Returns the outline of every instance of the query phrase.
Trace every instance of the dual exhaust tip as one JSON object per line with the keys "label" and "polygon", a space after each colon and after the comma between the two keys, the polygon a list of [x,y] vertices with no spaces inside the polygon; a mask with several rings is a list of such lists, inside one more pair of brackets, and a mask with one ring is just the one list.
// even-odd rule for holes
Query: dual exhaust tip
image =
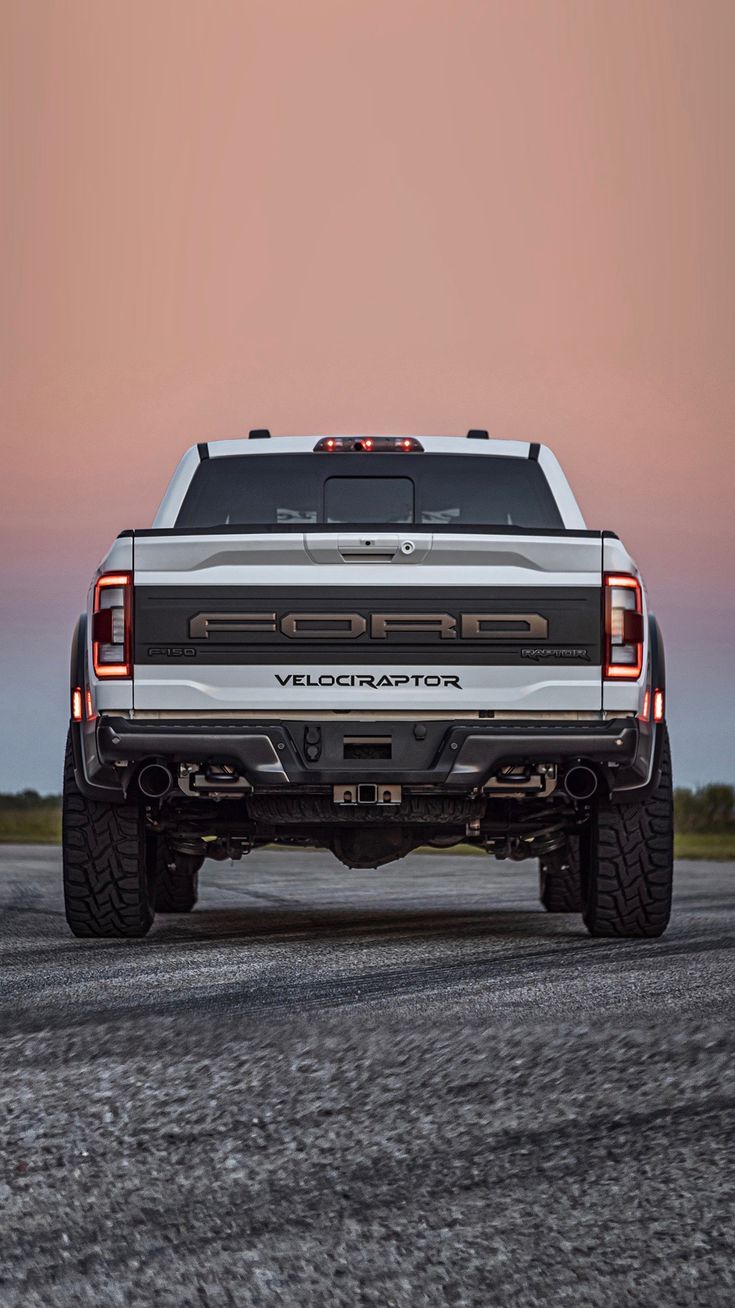
{"label": "dual exhaust tip", "polygon": [[138,790],[148,799],[162,799],[169,793],[174,784],[174,778],[172,772],[166,765],[156,762],[151,762],[144,765],[140,770],[137,777]]}
{"label": "dual exhaust tip", "polygon": [[574,800],[581,801],[589,799],[594,795],[598,788],[598,776],[592,768],[582,764],[577,764],[568,769],[564,776],[563,785],[567,795]]}

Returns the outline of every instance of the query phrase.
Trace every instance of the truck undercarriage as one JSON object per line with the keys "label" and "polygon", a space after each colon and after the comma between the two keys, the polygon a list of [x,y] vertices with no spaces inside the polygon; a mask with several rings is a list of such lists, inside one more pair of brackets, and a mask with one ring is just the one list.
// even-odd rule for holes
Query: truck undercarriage
{"label": "truck undercarriage", "polygon": [[558,848],[587,822],[590,801],[599,790],[607,796],[646,784],[651,766],[652,738],[631,715],[611,718],[590,714],[512,720],[487,716],[468,721],[416,717],[365,719],[348,714],[329,719],[186,720],[157,717],[103,717],[94,725],[95,745],[104,779],[120,801],[142,803],[150,826],[164,838],[170,851],[202,857],[239,857],[263,843],[309,843],[328,848],[348,867],[380,866],[422,845],[471,843],[502,858],[536,857]]}

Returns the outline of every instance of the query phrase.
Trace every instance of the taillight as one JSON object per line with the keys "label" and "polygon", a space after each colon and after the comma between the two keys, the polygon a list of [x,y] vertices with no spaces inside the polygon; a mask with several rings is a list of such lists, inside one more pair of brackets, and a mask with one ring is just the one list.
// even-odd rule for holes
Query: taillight
{"label": "taillight", "polygon": [[604,675],[606,679],[638,679],[642,673],[644,635],[641,585],[637,578],[628,574],[604,574],[605,647]]}
{"label": "taillight", "polygon": [[98,678],[113,677],[130,677],[132,673],[132,576],[128,573],[111,573],[100,576],[95,585],[92,621],[92,661],[95,674]]}
{"label": "taillight", "polygon": [[74,687],[72,691],[71,702],[71,717],[74,722],[81,722],[83,717],[83,699],[81,687]]}
{"label": "taillight", "polygon": [[664,721],[665,711],[665,702],[664,691],[661,689],[655,689],[653,699],[653,719],[654,723],[659,724]]}

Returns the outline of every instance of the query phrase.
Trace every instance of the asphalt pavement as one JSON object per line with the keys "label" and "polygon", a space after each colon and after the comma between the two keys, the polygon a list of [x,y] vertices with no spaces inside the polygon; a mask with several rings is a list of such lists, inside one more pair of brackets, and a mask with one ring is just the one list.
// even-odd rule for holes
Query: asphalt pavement
{"label": "asphalt pavement", "polygon": [[536,864],[498,863],[486,857],[417,854],[377,871],[350,872],[325,853],[263,851],[235,864],[205,864],[200,904],[191,916],[161,917],[143,942],[75,941],[65,929],[57,848],[0,846],[0,1304],[5,1308],[66,1308],[73,1305],[246,1306],[562,1305],[608,1306],[731,1305],[735,1299],[735,1061],[733,1057],[735,864],[679,863],[672,925],[661,942],[590,941],[576,917],[546,915],[537,903]]}

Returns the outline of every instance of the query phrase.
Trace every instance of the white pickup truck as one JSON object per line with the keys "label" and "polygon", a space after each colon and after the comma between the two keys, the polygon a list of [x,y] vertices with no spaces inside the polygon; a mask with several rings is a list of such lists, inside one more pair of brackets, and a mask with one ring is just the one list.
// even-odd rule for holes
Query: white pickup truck
{"label": "white pickup truck", "polygon": [[659,937],[669,921],[673,862],[671,766],[666,726],[663,643],[636,566],[614,532],[588,529],[557,460],[543,444],[491,440],[484,430],[457,437],[273,437],[261,429],[245,439],[199,444],[185,452],[150,528],[122,531],[98,568],[71,644],[71,716],[64,782],[63,856],[67,922],[78,936],[140,936],[149,930],[156,912],[186,912],[196,904],[198,872],[205,858],[237,858],[262,845],[326,847],[349,867],[377,867],[420,847],[470,844],[499,858],[540,860],[541,903],[551,912],[580,912],[593,936]]}

